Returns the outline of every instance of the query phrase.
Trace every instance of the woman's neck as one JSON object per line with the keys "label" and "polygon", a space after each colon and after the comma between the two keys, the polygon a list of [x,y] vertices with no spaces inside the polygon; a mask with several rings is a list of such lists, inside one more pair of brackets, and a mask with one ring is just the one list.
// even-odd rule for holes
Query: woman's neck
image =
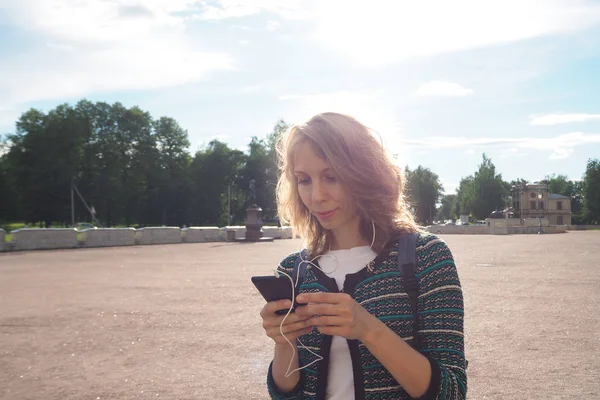
{"label": "woman's neck", "polygon": [[358,218],[350,223],[340,227],[334,231],[332,231],[333,240],[332,241],[331,250],[340,250],[349,249],[362,246],[369,245],[369,244],[360,234],[359,229],[359,225],[360,221]]}

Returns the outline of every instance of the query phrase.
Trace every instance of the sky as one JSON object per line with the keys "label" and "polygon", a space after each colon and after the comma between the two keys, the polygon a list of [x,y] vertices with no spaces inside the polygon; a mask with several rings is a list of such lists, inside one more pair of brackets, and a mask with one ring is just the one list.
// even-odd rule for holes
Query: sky
{"label": "sky", "polygon": [[551,174],[562,174],[572,179],[581,180],[588,158],[600,158],[600,0],[422,0],[418,1],[282,0],[143,0],[0,0],[0,134],[13,133],[19,115],[32,107],[47,111],[65,102],[73,104],[84,98],[92,101],[119,102],[149,111],[154,117],[173,116],[189,134],[192,154],[213,139],[225,141],[232,147],[246,150],[251,136],[266,137],[280,117],[290,123],[302,123],[317,113],[331,111],[349,114],[379,133],[388,151],[395,154],[400,164],[415,168],[420,164],[438,174],[448,194],[453,193],[461,178],[475,173],[485,151],[505,180],[522,178],[535,182]]}

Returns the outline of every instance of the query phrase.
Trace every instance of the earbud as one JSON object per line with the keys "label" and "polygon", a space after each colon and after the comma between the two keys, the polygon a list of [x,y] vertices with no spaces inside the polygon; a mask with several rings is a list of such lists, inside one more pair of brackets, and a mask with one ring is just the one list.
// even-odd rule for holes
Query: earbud
{"label": "earbud", "polygon": [[280,272],[276,269],[274,269],[273,272],[274,272],[274,276],[277,278],[280,278],[281,276]]}
{"label": "earbud", "polygon": [[370,246],[371,250],[372,250],[375,240],[375,224],[373,220],[372,219],[372,223],[373,235],[372,242]]}

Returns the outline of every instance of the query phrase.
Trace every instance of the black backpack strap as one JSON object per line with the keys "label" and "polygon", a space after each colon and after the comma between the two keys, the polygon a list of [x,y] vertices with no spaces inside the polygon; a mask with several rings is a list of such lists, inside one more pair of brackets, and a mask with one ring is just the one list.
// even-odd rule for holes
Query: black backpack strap
{"label": "black backpack strap", "polygon": [[416,261],[416,242],[418,237],[418,233],[411,233],[409,234],[405,234],[400,237],[398,249],[398,264],[402,270],[405,289],[408,295],[411,304],[414,317],[413,322],[413,336],[416,350],[421,348],[421,336],[418,331],[419,327],[418,306],[418,282],[415,275]]}

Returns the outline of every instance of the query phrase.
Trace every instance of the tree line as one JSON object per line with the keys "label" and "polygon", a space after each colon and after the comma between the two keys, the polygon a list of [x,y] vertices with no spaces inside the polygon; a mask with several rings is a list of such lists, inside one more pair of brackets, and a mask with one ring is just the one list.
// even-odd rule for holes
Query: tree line
{"label": "tree line", "polygon": [[[406,168],[410,199],[413,202],[418,221],[428,223],[437,220],[458,219],[460,215],[467,215],[476,220],[482,220],[490,216],[493,211],[504,211],[512,206],[512,195],[516,194],[511,190],[525,183],[534,183],[521,179],[515,179],[511,181],[505,181],[497,171],[491,159],[484,153],[480,164],[474,174],[462,178],[455,193],[445,194],[442,186],[437,175],[429,170],[420,166],[416,170],[412,171]],[[586,171],[580,181],[569,180],[567,176],[554,174],[548,175],[538,183],[547,185],[550,193],[571,197],[572,224],[600,224],[600,160],[591,159],[587,162]],[[517,215],[520,210],[513,210]]]}
{"label": "tree line", "polygon": [[[225,225],[229,223],[242,223],[248,203],[248,187],[252,179],[256,180],[257,203],[261,205],[267,219],[275,214],[274,191],[277,175],[273,160],[275,136],[288,127],[280,120],[265,138],[252,137],[246,152],[230,148],[226,143],[214,139],[194,154],[190,154],[188,134],[172,117],[154,118],[147,112],[137,107],[128,108],[117,102],[113,104],[83,100],[72,106],[63,103],[47,113],[34,109],[24,112],[16,123],[16,132],[5,136],[0,147],[0,222],[21,221],[42,226],[71,225],[71,184],[75,187],[87,204],[96,211],[97,218],[103,226],[149,226],[154,225],[187,226]],[[75,221],[90,221],[90,214],[77,195],[75,201]]]}
{"label": "tree line", "polygon": [[[263,138],[252,137],[246,152],[230,148],[225,142],[213,140],[192,155],[187,131],[172,118],[164,116],[156,119],[137,106],[128,108],[119,103],[92,102],[83,99],[74,105],[62,104],[46,113],[36,109],[25,111],[17,121],[15,133],[6,135],[0,139],[0,223],[20,221],[41,226],[69,226],[71,222],[71,186],[79,193],[75,199],[75,221],[90,221],[90,213],[79,196],[95,211],[102,226],[223,226],[229,224],[243,224],[246,209],[250,204],[248,188],[251,180],[255,181],[257,202],[263,209],[264,220],[276,223],[275,187],[278,175],[275,163],[275,142],[289,125],[281,118]],[[438,175],[421,165],[415,169],[405,168],[409,199],[419,222],[426,224],[437,219],[457,218],[460,214],[468,214],[480,220],[505,206],[511,185],[522,181],[505,182],[491,161],[484,153],[482,162],[475,174],[462,179],[455,194],[445,194]],[[590,159],[582,181],[569,181],[564,175],[552,175],[545,179],[553,193],[571,196],[573,204],[574,221],[584,223],[600,223],[600,161]]]}

